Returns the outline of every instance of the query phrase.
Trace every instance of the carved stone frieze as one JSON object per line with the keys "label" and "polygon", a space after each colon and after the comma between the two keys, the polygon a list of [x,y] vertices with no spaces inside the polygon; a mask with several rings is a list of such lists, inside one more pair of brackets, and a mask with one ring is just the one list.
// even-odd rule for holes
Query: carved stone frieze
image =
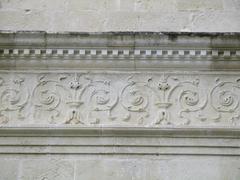
{"label": "carved stone frieze", "polygon": [[84,71],[68,72],[59,71],[45,72],[12,72],[2,71],[0,74],[0,122],[1,126],[50,125],[83,126],[138,126],[142,127],[181,126],[207,126],[211,127],[222,126],[240,126],[240,109],[239,105],[240,95],[240,78],[239,73],[206,72],[202,73],[182,71],[183,72],[130,72],[88,72]]}
{"label": "carved stone frieze", "polygon": [[0,32],[0,156],[0,179],[36,180],[87,179],[99,179],[96,174],[101,175],[101,179],[173,179],[194,179],[203,177],[207,179],[239,179],[240,135],[240,33],[173,33],[131,32],[83,33],[8,32]]}

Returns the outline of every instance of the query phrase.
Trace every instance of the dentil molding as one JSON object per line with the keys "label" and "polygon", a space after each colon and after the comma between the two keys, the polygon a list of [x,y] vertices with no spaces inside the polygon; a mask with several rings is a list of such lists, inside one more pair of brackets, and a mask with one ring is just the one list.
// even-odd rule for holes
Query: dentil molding
{"label": "dentil molding", "polygon": [[165,68],[174,69],[178,68],[183,69],[211,70],[232,69],[236,70],[240,68],[239,62],[240,54],[240,37],[239,33],[174,33],[128,32],[90,33],[56,33],[34,32],[0,32],[0,69],[84,69],[110,69],[125,70],[160,69]]}
{"label": "dentil molding", "polygon": [[240,127],[240,72],[240,35],[236,33],[146,33],[62,33],[28,32],[0,32],[0,123],[3,128],[26,127],[31,128],[49,127],[70,128],[75,127],[80,128],[104,128],[111,127],[115,128],[126,127],[130,128],[137,127],[146,129],[151,128],[195,128],[221,128],[226,130]]}

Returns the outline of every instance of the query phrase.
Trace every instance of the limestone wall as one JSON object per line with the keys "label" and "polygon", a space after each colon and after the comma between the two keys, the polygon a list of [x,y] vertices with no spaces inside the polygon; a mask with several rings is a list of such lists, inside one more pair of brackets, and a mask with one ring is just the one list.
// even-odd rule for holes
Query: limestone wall
{"label": "limestone wall", "polygon": [[[240,174],[240,51],[240,33],[188,33],[184,32],[240,32],[240,0],[0,0],[0,180],[203,180],[240,180]],[[102,31],[175,31],[179,33],[135,33],[131,32],[119,33],[98,33]],[[58,33],[63,31],[86,32],[88,33]],[[48,31],[46,32],[20,32],[18,31]]]}
{"label": "limestone wall", "polygon": [[240,31],[240,0],[0,0],[0,30],[39,30],[55,32],[62,31],[86,31],[84,32],[97,31],[176,31],[225,32],[233,32]]}
{"label": "limestone wall", "polygon": [[240,173],[239,170],[239,157],[208,157],[204,156],[200,157],[188,156],[183,157],[165,156],[134,156],[136,157],[128,156],[116,156],[112,157],[88,155],[80,156],[54,156],[56,157],[48,156],[43,157],[29,156],[24,158],[20,158],[12,155],[12,159],[1,159],[0,163],[6,165],[0,169],[1,177],[5,178],[0,180],[202,180],[204,176],[204,180],[239,180]]}
{"label": "limestone wall", "polygon": [[141,33],[137,32],[113,33],[65,33],[27,32],[7,33],[0,33],[0,180],[203,180],[240,180],[240,62],[240,33]]}

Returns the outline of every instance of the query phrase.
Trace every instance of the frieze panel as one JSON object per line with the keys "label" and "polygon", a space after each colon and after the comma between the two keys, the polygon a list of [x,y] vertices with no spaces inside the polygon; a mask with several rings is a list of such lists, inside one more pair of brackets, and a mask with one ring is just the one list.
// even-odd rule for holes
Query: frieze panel
{"label": "frieze panel", "polygon": [[142,127],[183,126],[208,126],[212,127],[221,126],[240,126],[240,109],[239,105],[240,91],[240,82],[239,73],[227,72],[205,72],[200,74],[196,72],[153,72],[149,73],[145,72],[87,72],[83,71],[73,72],[11,72],[4,71],[0,73],[0,122],[1,126],[40,126],[44,125],[87,126],[129,126],[133,127],[138,126]]}

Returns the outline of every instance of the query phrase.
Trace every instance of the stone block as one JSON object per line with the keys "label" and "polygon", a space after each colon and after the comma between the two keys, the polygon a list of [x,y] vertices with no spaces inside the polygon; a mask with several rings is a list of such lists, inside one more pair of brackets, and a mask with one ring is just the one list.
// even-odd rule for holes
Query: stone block
{"label": "stone block", "polygon": [[[101,31],[102,31],[106,20],[105,15],[99,12],[94,12],[90,11],[86,12],[78,11],[73,11],[66,14],[62,12],[56,12],[52,15],[53,19],[51,26],[47,27],[52,29],[50,30],[52,31],[56,31],[61,30],[62,32],[65,31],[76,31],[89,32],[96,31],[94,32]],[[62,22],[68,22],[67,24]],[[70,20],[73,19],[74,19],[74,21]]]}
{"label": "stone block", "polygon": [[143,175],[144,170],[142,168],[141,163],[140,163],[136,160],[131,160],[111,159],[101,159],[97,160],[81,160],[77,161],[76,170],[76,180],[100,180],[98,179],[107,180],[142,180],[144,173]]}
{"label": "stone block", "polygon": [[[145,12],[147,13],[141,13],[139,16],[138,25],[137,23],[137,28],[142,30],[143,31],[150,31],[153,29],[157,30],[158,31],[171,31],[171,29],[177,29],[175,30],[180,31],[183,29],[188,26],[189,22],[188,13],[183,12],[179,12],[174,14],[170,12],[155,12],[149,13]],[[154,24],[151,22],[155,22]]]}
{"label": "stone block", "polygon": [[49,27],[50,29],[51,16],[49,19],[49,16],[40,11],[33,11],[29,13],[25,13],[24,11],[0,11],[0,29],[3,30],[25,30],[29,29],[34,30],[43,30],[47,28],[45,27]]}
{"label": "stone block", "polygon": [[191,28],[192,26],[192,31],[207,32],[205,31],[210,32],[223,31],[227,32],[228,31],[239,32],[240,30],[240,20],[239,22],[240,17],[240,13],[238,12],[217,12],[219,13],[213,12],[206,12],[202,13],[195,13],[192,19],[192,23]]}
{"label": "stone block", "polygon": [[202,180],[203,176],[205,180],[238,180],[240,176],[240,172],[239,170],[240,164],[237,159],[220,157],[199,157],[193,156],[185,157],[149,156],[148,157],[134,158],[111,158],[107,157],[103,158],[94,158],[81,160],[77,160],[76,169],[76,173],[75,180],[96,180],[100,179],[109,180],[153,180]]}
{"label": "stone block", "polygon": [[136,11],[146,11],[150,13],[155,12],[153,11],[170,12],[176,12],[176,0],[160,0],[162,1],[156,0],[136,0],[135,3],[135,7]]}
{"label": "stone block", "polygon": [[181,11],[191,11],[208,10],[223,10],[223,5],[221,0],[210,0],[212,1],[206,0],[194,0],[188,1],[190,0],[178,0],[177,3],[177,9]]}
{"label": "stone block", "polygon": [[124,12],[114,12],[110,13],[107,15],[106,24],[104,28],[104,31],[111,31],[109,30],[116,31],[137,31],[138,27],[140,26],[139,21],[140,15],[139,13],[135,13],[126,11]]}
{"label": "stone block", "polygon": [[44,0],[15,0],[11,1],[7,0],[1,0],[1,6],[0,8],[7,10],[17,10],[24,11],[41,10],[55,10],[53,11],[63,10],[67,7],[68,3],[68,1],[66,0],[50,0],[52,1]]}
{"label": "stone block", "polygon": [[221,0],[210,0],[212,1],[206,0],[177,0],[177,9],[181,11],[190,11],[207,10],[223,10],[223,5]]}
{"label": "stone block", "polygon": [[73,161],[54,159],[50,159],[44,158],[46,159],[42,159],[28,160],[22,161],[21,175],[19,180],[74,180],[74,165]]}
{"label": "stone block", "polygon": [[93,0],[89,1],[85,0],[72,0],[68,2],[68,7],[69,11],[103,11],[101,12],[110,11],[117,11],[119,8],[119,4],[118,0]]}
{"label": "stone block", "polygon": [[19,165],[19,161],[5,158],[4,159],[0,159],[0,179],[3,180],[17,180],[18,170]]}
{"label": "stone block", "polygon": [[[45,0],[33,1],[29,0],[23,1],[18,0],[12,1],[4,0],[0,2],[0,30],[21,30],[30,31],[35,30],[55,32],[64,31],[87,31],[91,32],[104,31],[177,31],[224,32],[239,32],[239,15],[238,10],[240,6],[239,2],[232,0],[228,1],[212,0],[211,1],[205,0],[169,0],[171,1],[163,0],[103,0],[105,1],[97,0],[90,1],[82,0],[74,0],[70,1],[62,0],[57,1],[55,0],[49,1]],[[181,16],[182,11],[184,11],[185,15]]]}
{"label": "stone block", "polygon": [[168,175],[169,179],[182,180],[182,179],[187,180],[201,180],[204,176],[204,180],[238,180],[240,176],[240,164],[238,161],[231,158],[227,159],[228,158],[215,158],[211,157],[207,158],[200,158],[193,157],[189,158],[177,158],[171,161],[169,161],[169,173]]}
{"label": "stone block", "polygon": [[135,11],[135,7],[136,3],[135,5],[135,0],[120,0],[120,10],[123,11],[128,11],[132,12]]}
{"label": "stone block", "polygon": [[226,12],[227,11],[236,11],[234,12],[239,11],[240,7],[240,1],[238,0],[222,0],[223,2],[224,11]]}

